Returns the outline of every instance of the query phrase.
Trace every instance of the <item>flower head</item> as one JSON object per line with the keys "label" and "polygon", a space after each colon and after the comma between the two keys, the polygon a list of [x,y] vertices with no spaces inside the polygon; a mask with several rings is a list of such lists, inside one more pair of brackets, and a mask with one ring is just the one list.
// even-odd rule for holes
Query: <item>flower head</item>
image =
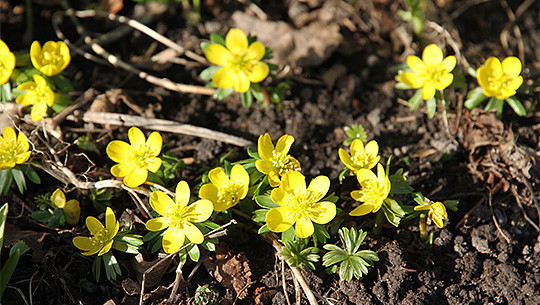
{"label": "flower head", "polygon": [[387,175],[385,174],[383,166],[379,163],[377,166],[377,175],[374,174],[373,171],[365,169],[360,169],[357,173],[357,178],[362,188],[361,190],[356,190],[351,192],[351,197],[355,200],[364,203],[350,212],[349,215],[354,216],[360,216],[365,215],[371,212],[375,213],[380,209],[384,201],[390,193],[391,185],[390,181]]}
{"label": "flower head", "polygon": [[428,210],[428,219],[430,219],[434,222],[437,227],[442,228],[444,224],[444,219],[448,218],[445,205],[443,203],[439,202],[434,202],[434,203],[426,205],[419,205],[414,207],[415,212],[416,211],[421,211]]}
{"label": "flower head", "polygon": [[211,170],[208,175],[211,183],[203,185],[198,193],[202,199],[206,199],[212,202],[214,210],[220,212],[234,206],[241,200],[245,198],[248,192],[249,186],[249,175],[242,165],[238,164],[231,169],[230,179],[221,168],[216,168]]}
{"label": "flower head", "polygon": [[67,67],[71,60],[69,48],[64,42],[60,41],[56,42],[52,41],[45,42],[43,49],[38,41],[34,41],[31,46],[30,50],[31,62],[35,68],[45,75],[50,77],[59,74]]}
{"label": "flower head", "polygon": [[193,243],[198,244],[203,243],[204,237],[201,232],[193,223],[206,221],[211,215],[213,211],[213,206],[211,201],[204,199],[199,200],[189,205],[190,191],[188,184],[184,181],[180,181],[177,185],[176,190],[176,194],[174,202],[168,195],[160,191],[154,191],[150,197],[150,203],[152,207],[161,217],[150,219],[146,224],[146,228],[151,231],[158,231],[167,229],[163,237],[162,247],[166,253],[173,253],[179,250],[184,244],[186,238]]}
{"label": "flower head", "polygon": [[269,183],[271,187],[275,187],[279,186],[281,178],[284,174],[290,171],[300,171],[300,164],[298,160],[288,154],[291,146],[294,141],[294,137],[287,135],[282,136],[278,141],[274,148],[270,135],[267,133],[260,136],[258,140],[258,152],[262,160],[256,160],[256,166],[257,170],[264,174],[268,175]]}
{"label": "flower head", "polygon": [[80,204],[78,200],[72,199],[66,202],[66,198],[65,195],[61,189],[56,189],[51,196],[51,203],[53,207],[63,209],[64,213],[65,221],[69,224],[74,225],[78,223],[80,218]]}
{"label": "flower head", "polygon": [[131,187],[135,187],[139,186],[145,182],[148,176],[148,171],[155,173],[161,166],[162,160],[156,156],[160,155],[162,144],[162,136],[157,132],[152,132],[147,140],[141,130],[136,127],[131,127],[128,132],[128,137],[131,145],[123,141],[115,140],[109,143],[106,149],[108,155],[113,161],[118,163],[111,168],[111,173],[116,177],[124,177],[124,185]]}
{"label": "flower head", "polygon": [[16,98],[16,103],[26,106],[33,105],[31,112],[31,117],[33,121],[39,121],[46,115],[47,109],[53,105],[55,100],[54,92],[52,90],[48,85],[46,81],[42,76],[36,74],[32,76],[34,81],[29,81],[22,84],[17,87],[17,89],[26,92]]}
{"label": "flower head", "polygon": [[306,238],[310,236],[314,233],[314,227],[313,222],[320,224],[325,224],[331,221],[336,215],[336,207],[334,203],[327,201],[319,201],[325,196],[329,189],[330,185],[330,180],[325,176],[319,176],[312,180],[306,189],[305,177],[301,173],[294,171],[288,171],[282,178],[281,185],[277,188],[273,189],[271,193],[271,200],[280,206],[270,209],[266,215],[266,223],[269,229],[274,232],[284,232],[295,224],[295,230],[297,237]]}
{"label": "flower head", "polygon": [[483,94],[489,97],[494,97],[503,100],[516,94],[516,90],[520,87],[523,82],[523,78],[520,74],[522,69],[521,61],[517,58],[512,56],[513,57],[508,57],[502,61],[502,65],[498,58],[492,57],[488,58],[483,66],[477,70],[477,79],[480,85],[483,89]]}
{"label": "flower head", "polygon": [[15,67],[15,58],[14,54],[10,51],[9,47],[0,39],[0,85],[5,84],[9,79]]}
{"label": "flower head", "polygon": [[367,169],[372,169],[379,162],[380,158],[378,154],[379,148],[378,144],[375,140],[369,141],[365,147],[363,143],[360,139],[356,139],[352,142],[350,150],[351,150],[350,154],[340,147],[339,152],[339,156],[341,160],[345,165],[348,168],[355,174],[362,168]]}
{"label": "flower head", "polygon": [[29,151],[30,146],[24,134],[21,131],[17,136],[14,130],[10,127],[4,127],[3,134],[0,138],[0,170],[8,169],[12,168],[17,164],[21,164],[27,161],[31,155],[31,151]]}
{"label": "flower head", "polygon": [[206,57],[211,63],[223,67],[215,72],[212,81],[218,88],[225,89],[233,87],[235,91],[243,93],[249,89],[251,83],[256,83],[260,82],[266,78],[269,72],[269,65],[261,61],[265,54],[265,48],[263,44],[259,42],[254,42],[249,45],[248,39],[243,31],[239,29],[233,28],[228,33],[225,38],[225,46],[215,43],[208,45],[205,51]]}
{"label": "flower head", "polygon": [[73,244],[81,250],[86,251],[81,254],[88,256],[96,254],[100,256],[109,252],[114,242],[114,238],[118,232],[119,228],[119,223],[116,219],[114,213],[110,207],[106,208],[105,227],[97,218],[90,216],[86,218],[86,225],[93,237],[86,237],[78,236],[73,239]]}
{"label": "flower head", "polygon": [[443,54],[441,49],[435,44],[430,44],[423,50],[422,59],[412,55],[407,57],[407,63],[409,67],[413,72],[408,72],[400,74],[399,77],[400,81],[415,89],[422,88],[422,99],[427,100],[434,97],[436,90],[442,90],[448,87],[453,82],[453,76],[450,72],[456,67],[456,58],[453,56],[449,56],[443,59]]}

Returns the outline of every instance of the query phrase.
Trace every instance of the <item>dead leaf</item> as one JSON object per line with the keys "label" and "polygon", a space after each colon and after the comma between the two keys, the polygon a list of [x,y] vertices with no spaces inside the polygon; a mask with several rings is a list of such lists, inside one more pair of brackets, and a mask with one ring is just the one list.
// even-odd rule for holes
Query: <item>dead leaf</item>
{"label": "dead leaf", "polygon": [[233,289],[241,300],[247,296],[248,292],[245,287],[251,283],[251,275],[252,275],[247,258],[243,252],[239,253],[235,255],[230,252],[226,244],[220,243],[216,248],[216,259],[209,258],[203,262],[209,273],[228,290]]}
{"label": "dead leaf", "polygon": [[111,13],[116,14],[121,10],[122,10],[124,6],[123,4],[123,0],[100,0],[99,2],[99,6],[101,10]]}
{"label": "dead leaf", "polygon": [[29,247],[33,250],[33,256],[36,261],[40,261],[44,254],[42,248],[43,244],[43,240],[46,236],[51,234],[44,232],[38,232],[30,230],[20,230],[15,226],[9,223],[5,223],[5,227],[3,245],[11,245],[21,240]]}
{"label": "dead leaf", "polygon": [[[168,255],[161,253],[158,254],[158,259],[151,261],[145,261],[142,254],[138,253],[134,258],[130,260],[130,264],[139,282],[141,283],[144,272],[149,268],[153,266],[159,262]],[[173,259],[168,259],[167,261],[158,266],[148,273],[146,274],[145,281],[145,287],[150,287],[159,284],[161,278],[167,270],[169,266]]]}

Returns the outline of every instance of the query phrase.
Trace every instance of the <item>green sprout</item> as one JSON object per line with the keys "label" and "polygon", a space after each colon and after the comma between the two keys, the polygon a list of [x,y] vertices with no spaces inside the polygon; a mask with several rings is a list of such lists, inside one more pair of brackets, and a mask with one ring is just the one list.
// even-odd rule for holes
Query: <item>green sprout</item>
{"label": "green sprout", "polygon": [[315,247],[308,247],[308,239],[304,238],[297,238],[285,241],[283,250],[279,253],[286,259],[290,266],[299,267],[303,268],[305,270],[308,268],[315,271],[315,266],[313,263],[319,261],[320,257],[317,253],[319,252],[319,249]]}
{"label": "green sprout", "polygon": [[361,229],[357,231],[355,228],[341,228],[338,232],[339,236],[344,248],[343,249],[333,244],[327,244],[322,247],[330,252],[327,252],[323,257],[323,266],[330,267],[329,269],[330,273],[335,273],[338,266],[331,266],[339,263],[339,275],[341,280],[351,281],[354,275],[355,279],[360,279],[363,275],[368,273],[368,267],[373,267],[375,261],[379,261],[379,257],[374,251],[368,250],[359,250],[360,246],[368,234]]}
{"label": "green sprout", "polygon": [[364,143],[366,142],[367,138],[367,136],[364,129],[362,125],[358,124],[353,124],[349,127],[350,126],[345,126],[344,129],[345,132],[348,137],[343,143],[344,146],[349,146],[355,139],[359,139]]}

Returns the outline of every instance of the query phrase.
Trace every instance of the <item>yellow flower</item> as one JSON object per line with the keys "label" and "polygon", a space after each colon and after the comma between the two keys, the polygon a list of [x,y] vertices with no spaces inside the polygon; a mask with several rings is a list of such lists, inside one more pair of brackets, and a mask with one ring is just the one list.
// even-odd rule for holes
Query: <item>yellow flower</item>
{"label": "yellow flower", "polygon": [[111,173],[116,177],[124,177],[124,185],[131,187],[137,187],[144,183],[148,176],[148,171],[155,173],[161,166],[162,160],[157,157],[160,153],[162,145],[162,136],[157,132],[152,132],[147,140],[141,130],[136,127],[131,127],[128,132],[128,137],[131,145],[123,141],[115,140],[109,143],[106,149],[107,154],[113,161],[118,163],[111,168]]}
{"label": "yellow flower", "polygon": [[219,88],[224,89],[233,87],[235,91],[243,93],[248,91],[250,87],[250,83],[257,83],[263,81],[267,76],[269,72],[269,66],[260,60],[265,56],[265,48],[263,44],[259,42],[254,42],[248,46],[248,40],[244,32],[240,29],[232,28],[225,37],[225,48],[223,45],[214,43],[207,46],[205,53],[206,57],[211,63],[223,67],[217,70],[213,76],[212,82]]}
{"label": "yellow flower", "polygon": [[216,168],[211,170],[208,175],[208,176],[212,184],[206,184],[201,187],[199,191],[199,194],[202,199],[206,199],[212,202],[214,210],[220,212],[226,210],[235,205],[241,200],[245,198],[248,192],[249,186],[249,175],[242,165],[238,164],[231,169],[230,180],[221,168]]}
{"label": "yellow flower", "polygon": [[4,127],[3,134],[0,138],[0,170],[8,169],[12,168],[17,164],[21,164],[27,161],[31,155],[31,151],[29,151],[30,146],[24,134],[21,131],[17,136],[14,130],[10,127]]}
{"label": "yellow flower", "polygon": [[14,54],[10,51],[9,47],[0,39],[0,85],[7,83],[15,67],[15,58]]}
{"label": "yellow flower", "polygon": [[46,115],[48,107],[51,107],[54,103],[55,100],[54,93],[51,89],[47,84],[46,80],[41,76],[36,74],[32,76],[34,81],[29,81],[22,84],[17,87],[17,89],[22,91],[26,91],[26,93],[21,95],[16,98],[16,103],[26,106],[33,105],[31,112],[31,117],[33,121],[39,121]]}
{"label": "yellow flower", "polygon": [[502,65],[498,58],[492,57],[488,58],[484,65],[477,70],[477,79],[480,85],[483,89],[483,94],[489,97],[494,97],[498,99],[504,100],[516,94],[516,90],[520,87],[523,82],[523,78],[520,74],[522,69],[521,61],[517,58],[512,56],[503,60]]}
{"label": "yellow flower", "polygon": [[88,256],[96,254],[100,256],[109,252],[114,243],[114,239],[119,229],[119,223],[116,219],[114,213],[110,207],[106,208],[105,227],[97,218],[90,216],[86,218],[86,225],[93,237],[86,237],[78,236],[73,239],[73,244],[81,250],[86,251],[81,254]]}
{"label": "yellow flower", "polygon": [[413,210],[418,211],[428,210],[428,218],[432,220],[435,224],[437,227],[442,228],[444,224],[444,219],[447,219],[447,215],[446,208],[444,204],[440,202],[434,202],[434,203],[427,205],[423,205],[415,206]]}
{"label": "yellow flower", "polygon": [[167,195],[160,191],[154,191],[150,197],[150,203],[152,207],[161,217],[148,220],[146,224],[146,228],[151,231],[158,231],[167,229],[163,237],[162,245],[165,253],[173,253],[179,250],[184,244],[186,236],[189,241],[200,245],[205,238],[201,232],[193,223],[206,221],[211,215],[213,211],[213,204],[208,200],[202,199],[197,201],[190,205],[188,205],[190,197],[190,189],[186,181],[181,181],[177,184],[176,191],[175,202]]}
{"label": "yellow flower", "polygon": [[266,223],[269,229],[274,232],[283,232],[287,230],[296,223],[295,232],[298,237],[305,238],[311,236],[314,232],[314,227],[313,222],[320,224],[325,224],[331,221],[336,215],[336,207],[334,203],[326,201],[319,202],[324,197],[328,191],[330,186],[330,180],[325,176],[319,176],[312,180],[306,189],[305,177],[301,173],[294,171],[289,171],[283,177],[280,187],[272,190],[271,195],[272,201],[280,206],[270,209],[266,215]]}
{"label": "yellow flower", "polygon": [[31,46],[30,50],[31,62],[35,68],[45,75],[50,77],[59,74],[67,67],[71,60],[69,48],[64,42],[60,41],[56,42],[52,41],[45,42],[43,49],[38,41],[34,41]]}
{"label": "yellow flower", "polygon": [[377,177],[372,170],[360,169],[357,173],[357,178],[362,188],[361,190],[356,190],[351,192],[351,197],[355,200],[363,203],[348,214],[352,216],[360,216],[365,215],[371,212],[375,213],[380,209],[383,203],[387,198],[390,192],[391,184],[389,179],[384,170],[383,166],[379,163],[377,167]]}
{"label": "yellow flower", "polygon": [[258,140],[258,152],[262,160],[256,160],[256,166],[257,170],[264,174],[268,175],[269,183],[271,187],[276,187],[280,185],[281,176],[290,171],[300,171],[300,165],[299,161],[288,154],[291,146],[295,139],[289,135],[284,135],[279,139],[275,148],[272,142],[270,135],[267,133],[260,136]]}
{"label": "yellow flower", "polygon": [[80,204],[78,200],[72,199],[66,202],[66,198],[65,195],[61,189],[56,189],[51,196],[51,202],[53,207],[63,209],[65,221],[69,224],[74,225],[78,223],[80,218]]}
{"label": "yellow flower", "polygon": [[344,149],[340,148],[339,151],[339,156],[341,160],[345,165],[348,168],[355,174],[362,168],[367,169],[372,169],[379,162],[380,158],[378,154],[379,148],[378,144],[375,140],[369,141],[364,148],[363,142],[359,139],[355,139],[351,145],[351,151],[350,156]]}
{"label": "yellow flower", "polygon": [[409,67],[413,72],[408,72],[400,74],[399,77],[400,81],[415,89],[422,88],[422,99],[427,100],[434,97],[436,90],[442,90],[448,87],[453,82],[453,76],[450,72],[456,67],[456,58],[453,56],[448,56],[443,61],[443,54],[441,49],[436,44],[430,44],[423,50],[422,59],[416,56],[407,56],[407,63]]}

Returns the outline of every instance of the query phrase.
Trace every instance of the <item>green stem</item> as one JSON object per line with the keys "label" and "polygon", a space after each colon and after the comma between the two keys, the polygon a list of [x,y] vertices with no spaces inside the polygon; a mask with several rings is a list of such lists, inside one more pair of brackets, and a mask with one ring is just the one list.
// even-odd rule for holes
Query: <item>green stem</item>
{"label": "green stem", "polygon": [[426,219],[426,214],[424,214],[426,213],[420,214],[419,228],[420,232],[420,237],[423,242],[426,242],[428,239],[428,233]]}
{"label": "green stem", "polygon": [[384,221],[382,208],[377,212],[376,217],[374,227],[372,232],[377,235],[380,234],[382,227],[383,221]]}

